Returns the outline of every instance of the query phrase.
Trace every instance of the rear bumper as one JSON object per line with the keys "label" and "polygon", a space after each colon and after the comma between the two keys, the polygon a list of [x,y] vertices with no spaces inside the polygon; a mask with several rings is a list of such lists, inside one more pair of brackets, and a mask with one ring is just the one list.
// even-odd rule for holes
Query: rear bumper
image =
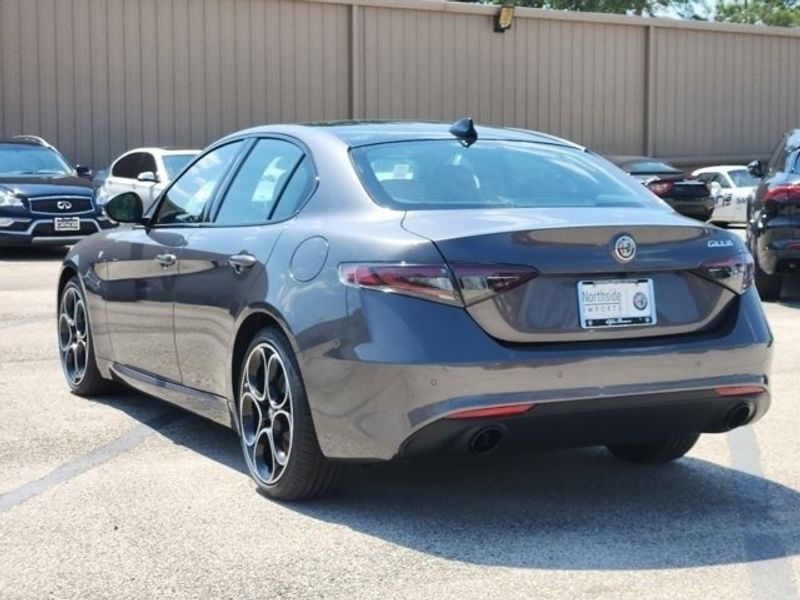
{"label": "rear bumper", "polygon": [[669,198],[663,198],[676,212],[689,217],[704,221],[708,220],[711,216],[715,205],[714,198],[707,198],[675,199]]}
{"label": "rear bumper", "polygon": [[[349,328],[336,347],[301,353],[300,360],[321,449],[332,458],[386,460],[409,452],[410,444],[429,426],[444,446],[452,428],[447,417],[457,411],[533,401],[537,406],[523,419],[538,419],[551,413],[568,422],[546,436],[524,436],[532,446],[564,446],[614,442],[614,436],[629,439],[640,430],[654,436],[669,410],[656,408],[677,403],[689,407],[676,413],[675,431],[710,430],[712,418],[697,424],[695,411],[720,417],[737,398],[717,397],[714,388],[727,385],[760,385],[767,388],[772,338],[756,292],[753,288],[735,302],[724,322],[709,333],[635,340],[514,345],[500,343],[486,335],[463,310],[409,298],[366,292],[348,295]],[[596,416],[600,412],[634,424],[617,433]],[[768,390],[760,400],[752,418],[760,418],[769,403]],[[581,407],[580,413],[594,417],[570,421],[573,407]],[[536,433],[547,429],[544,423],[531,429]],[[459,432],[473,423],[458,423]]]}
{"label": "rear bumper", "polygon": [[97,216],[80,217],[80,229],[76,232],[55,232],[53,224],[53,218],[23,219],[19,217],[11,227],[0,228],[0,246],[59,246],[75,244],[84,238],[99,231],[113,227],[113,223],[104,217],[97,215]]}
{"label": "rear bumper", "polygon": [[759,266],[766,272],[770,274],[800,274],[800,240],[786,239],[781,240],[774,240],[766,245],[759,257]]}
{"label": "rear bumper", "polygon": [[649,442],[687,433],[710,433],[728,431],[734,426],[755,422],[767,411],[771,400],[768,393],[738,397],[721,397],[709,389],[704,390],[601,398],[586,400],[552,402],[535,405],[524,415],[500,419],[438,419],[415,433],[403,443],[399,455],[406,457],[476,453],[471,443],[480,432],[495,429],[499,441],[496,452],[509,453],[537,449],[550,449],[626,443]]}

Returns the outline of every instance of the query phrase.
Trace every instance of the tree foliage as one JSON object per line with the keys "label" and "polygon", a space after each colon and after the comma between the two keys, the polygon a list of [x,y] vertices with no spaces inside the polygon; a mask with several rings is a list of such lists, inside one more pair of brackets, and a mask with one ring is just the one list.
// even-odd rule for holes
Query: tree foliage
{"label": "tree foliage", "polygon": [[[710,18],[716,21],[784,26],[800,26],[800,0],[483,0],[483,3],[501,4],[558,10],[563,10],[655,16],[668,16],[687,19],[705,20]],[[477,0],[456,0],[464,2],[474,2]]]}
{"label": "tree foliage", "polygon": [[800,0],[742,0],[735,2],[723,2],[717,7],[716,20],[728,22],[758,24],[781,26],[800,26]]}

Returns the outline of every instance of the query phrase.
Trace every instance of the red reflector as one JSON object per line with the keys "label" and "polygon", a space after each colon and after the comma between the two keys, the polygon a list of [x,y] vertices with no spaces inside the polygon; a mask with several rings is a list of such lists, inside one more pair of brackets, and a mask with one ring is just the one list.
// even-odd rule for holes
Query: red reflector
{"label": "red reflector", "polygon": [[744,385],[742,386],[728,386],[715,388],[716,394],[720,396],[733,396],[754,395],[766,392],[766,388],[762,386],[750,386]]}
{"label": "red reflector", "polygon": [[446,418],[455,419],[461,419],[484,418],[512,416],[522,414],[534,407],[535,403],[525,403],[527,404],[508,405],[474,409],[468,409],[451,414]]}

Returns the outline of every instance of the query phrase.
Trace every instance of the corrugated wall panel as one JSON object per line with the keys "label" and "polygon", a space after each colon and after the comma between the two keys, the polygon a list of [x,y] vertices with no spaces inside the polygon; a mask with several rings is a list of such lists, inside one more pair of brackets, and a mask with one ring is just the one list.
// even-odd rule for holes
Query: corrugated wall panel
{"label": "corrugated wall panel", "polygon": [[492,7],[399,0],[300,0],[0,0],[0,135],[40,134],[57,144],[74,161],[102,168],[115,156],[136,145],[201,146],[233,130],[261,123],[361,117],[451,120],[466,113],[485,123],[534,128],[558,134],[608,153],[641,153],[650,145],[656,155],[687,158],[744,157],[767,154],[782,131],[800,124],[800,34],[778,29],[686,24],[636,18],[519,10],[512,29],[503,35],[492,32]]}
{"label": "corrugated wall panel", "polygon": [[795,58],[800,55],[800,37],[762,36],[752,34],[657,28],[658,57],[657,66],[658,111],[656,115],[655,152],[662,156],[683,156],[722,155],[747,157],[757,152],[764,154],[776,143],[780,134],[791,128],[800,126],[800,99],[796,91],[800,82],[800,70],[795,63]]}

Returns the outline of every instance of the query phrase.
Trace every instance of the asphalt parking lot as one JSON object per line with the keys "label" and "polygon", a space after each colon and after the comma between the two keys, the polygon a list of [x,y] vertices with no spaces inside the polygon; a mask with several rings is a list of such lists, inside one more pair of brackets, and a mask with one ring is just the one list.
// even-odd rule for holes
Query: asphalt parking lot
{"label": "asphalt parking lot", "polygon": [[55,281],[63,250],[0,251],[0,594],[0,598],[392,598],[744,598],[797,599],[800,570],[800,421],[797,391],[800,387],[800,286],[795,283],[767,311],[776,338],[772,409],[761,423],[725,435],[705,436],[686,459],[664,467],[624,466],[599,449],[540,454],[503,460],[380,465],[352,468],[339,494],[311,504],[277,504],[259,495],[244,470],[235,433],[136,392],[86,400],[71,395],[62,379],[55,346]]}

